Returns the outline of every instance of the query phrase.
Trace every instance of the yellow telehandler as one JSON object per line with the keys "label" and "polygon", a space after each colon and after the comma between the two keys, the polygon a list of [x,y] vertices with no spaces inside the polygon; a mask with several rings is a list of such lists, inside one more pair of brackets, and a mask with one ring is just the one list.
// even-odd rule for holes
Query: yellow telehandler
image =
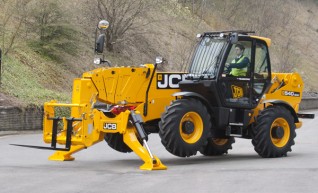
{"label": "yellow telehandler", "polygon": [[[162,143],[167,150],[174,155],[184,157],[195,155],[198,151],[204,155],[209,156],[226,154],[231,149],[236,137],[251,139],[257,153],[263,157],[279,157],[286,156],[294,142],[296,128],[300,128],[302,124],[299,118],[313,118],[313,114],[299,114],[298,111],[302,96],[303,82],[298,73],[272,73],[268,48],[272,41],[267,38],[251,35],[252,32],[235,30],[237,31],[207,32],[198,36],[198,42],[193,51],[187,72],[156,72],[157,65],[162,65],[162,58],[157,58],[155,64],[146,64],[138,66],[103,67],[84,73],[82,77],[74,80],[73,87],[72,104],[59,103],[53,100],[44,104],[43,138],[46,143],[50,143],[51,147],[24,146],[36,148],[57,150],[49,159],[58,161],[73,160],[72,154],[105,140],[110,147],[120,152],[134,152],[145,162],[139,169],[148,170],[158,170],[167,168],[152,152],[147,144],[147,136],[151,133],[159,133]],[[105,41],[104,31],[108,28],[108,22],[104,20],[99,23],[98,28],[101,32],[96,41],[95,53],[102,55]],[[57,113],[56,108],[70,108],[70,115],[62,116]],[[99,57],[94,61],[98,63],[107,62]]]}

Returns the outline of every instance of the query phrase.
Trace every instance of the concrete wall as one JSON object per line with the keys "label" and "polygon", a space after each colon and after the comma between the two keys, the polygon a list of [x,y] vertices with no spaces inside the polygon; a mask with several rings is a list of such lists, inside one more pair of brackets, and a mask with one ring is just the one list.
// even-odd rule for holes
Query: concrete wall
{"label": "concrete wall", "polygon": [[8,106],[0,106],[0,131],[7,131],[12,130],[16,131],[21,130],[35,130],[42,129],[43,111],[43,109],[34,107],[23,108]]}
{"label": "concrete wall", "polygon": [[[22,131],[29,130],[42,130],[43,113],[43,109],[41,108],[31,107],[23,109],[16,107],[10,107],[12,106],[6,107],[0,106],[0,131],[17,131],[24,130]],[[303,98],[300,107],[301,110],[314,109],[318,109],[318,98],[314,98],[313,97],[309,98]]]}
{"label": "concrete wall", "polygon": [[307,98],[303,98],[301,103],[300,106],[300,110],[316,109],[318,109],[318,98],[313,97],[309,97]]}

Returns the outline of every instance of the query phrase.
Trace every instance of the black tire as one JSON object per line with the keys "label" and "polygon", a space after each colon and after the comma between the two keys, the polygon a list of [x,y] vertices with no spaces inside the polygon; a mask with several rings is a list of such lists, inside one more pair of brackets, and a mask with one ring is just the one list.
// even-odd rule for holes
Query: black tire
{"label": "black tire", "polygon": [[287,152],[292,151],[291,146],[295,144],[294,139],[296,136],[294,118],[289,110],[284,107],[280,106],[270,106],[260,112],[256,119],[255,123],[253,127],[253,134],[252,143],[256,152],[261,156],[265,158],[271,158],[278,157],[287,156]]}
{"label": "black tire", "polygon": [[167,150],[174,155],[181,157],[188,157],[196,154],[203,146],[207,144],[207,138],[209,137],[210,133],[211,124],[209,112],[208,112],[206,107],[198,100],[194,99],[180,99],[175,101],[167,108],[166,112],[162,115],[161,120],[159,123],[160,128],[159,133],[162,143]]}
{"label": "black tire", "polygon": [[104,138],[108,145],[113,149],[120,152],[125,153],[129,153],[133,151],[124,143],[123,138],[123,134],[117,133],[108,133],[106,134],[105,134]]}
{"label": "black tire", "polygon": [[218,156],[220,155],[227,154],[229,149],[232,149],[232,144],[236,142],[235,141],[234,137],[226,138],[214,138],[210,137],[209,139],[208,137],[208,141],[207,145],[200,150],[200,153],[206,156]]}

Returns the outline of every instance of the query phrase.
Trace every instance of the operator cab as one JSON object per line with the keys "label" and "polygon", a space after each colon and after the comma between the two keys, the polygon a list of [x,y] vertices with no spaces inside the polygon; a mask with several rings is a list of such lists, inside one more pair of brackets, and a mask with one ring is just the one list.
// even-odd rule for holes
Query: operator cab
{"label": "operator cab", "polygon": [[253,32],[240,31],[225,31],[221,32],[209,32],[199,36],[200,39],[193,52],[189,66],[189,73],[185,81],[179,83],[181,91],[184,91],[196,93],[206,100],[210,106],[215,107],[242,108],[251,109],[256,107],[269,85],[271,80],[271,75],[270,60],[268,50],[268,46],[270,46],[270,39],[261,37],[248,35]]}

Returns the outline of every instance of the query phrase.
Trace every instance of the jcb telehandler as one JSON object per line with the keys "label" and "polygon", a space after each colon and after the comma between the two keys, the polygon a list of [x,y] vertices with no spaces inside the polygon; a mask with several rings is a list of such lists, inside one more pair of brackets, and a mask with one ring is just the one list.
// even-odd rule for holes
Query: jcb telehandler
{"label": "jcb telehandler", "polygon": [[[129,152],[134,151],[145,163],[139,168],[146,170],[166,169],[159,159],[153,155],[147,144],[147,135],[151,133],[159,133],[162,143],[169,152],[177,156],[184,157],[195,155],[198,151],[207,156],[224,154],[231,148],[235,137],[251,139],[257,153],[263,157],[279,157],[287,155],[294,143],[295,129],[301,127],[302,123],[298,118],[314,118],[311,114],[298,114],[304,84],[298,73],[272,73],[268,48],[271,43],[270,39],[252,35],[247,31],[225,31],[221,32],[208,32],[198,36],[199,40],[194,50],[186,73],[169,73],[156,71],[157,65],[161,65],[162,60],[158,57],[155,64],[146,64],[138,66],[118,67],[103,67],[84,73],[82,77],[74,80],[72,100],[72,104],[64,104],[53,101],[44,104],[44,111],[43,138],[46,143],[51,143],[51,147],[30,147],[57,150],[49,159],[62,161],[75,159],[70,155],[104,140],[114,149],[121,152]],[[101,21],[98,28],[102,32],[96,40],[95,53],[102,54],[105,41],[104,32],[108,26],[108,22]],[[70,116],[61,116],[56,113],[56,107],[63,108],[70,108]],[[246,62],[243,66],[239,64],[239,60],[243,61],[242,56]],[[95,62],[106,62],[102,59],[98,58]],[[106,104],[97,107],[96,102]],[[235,49],[240,48],[240,52]]]}

